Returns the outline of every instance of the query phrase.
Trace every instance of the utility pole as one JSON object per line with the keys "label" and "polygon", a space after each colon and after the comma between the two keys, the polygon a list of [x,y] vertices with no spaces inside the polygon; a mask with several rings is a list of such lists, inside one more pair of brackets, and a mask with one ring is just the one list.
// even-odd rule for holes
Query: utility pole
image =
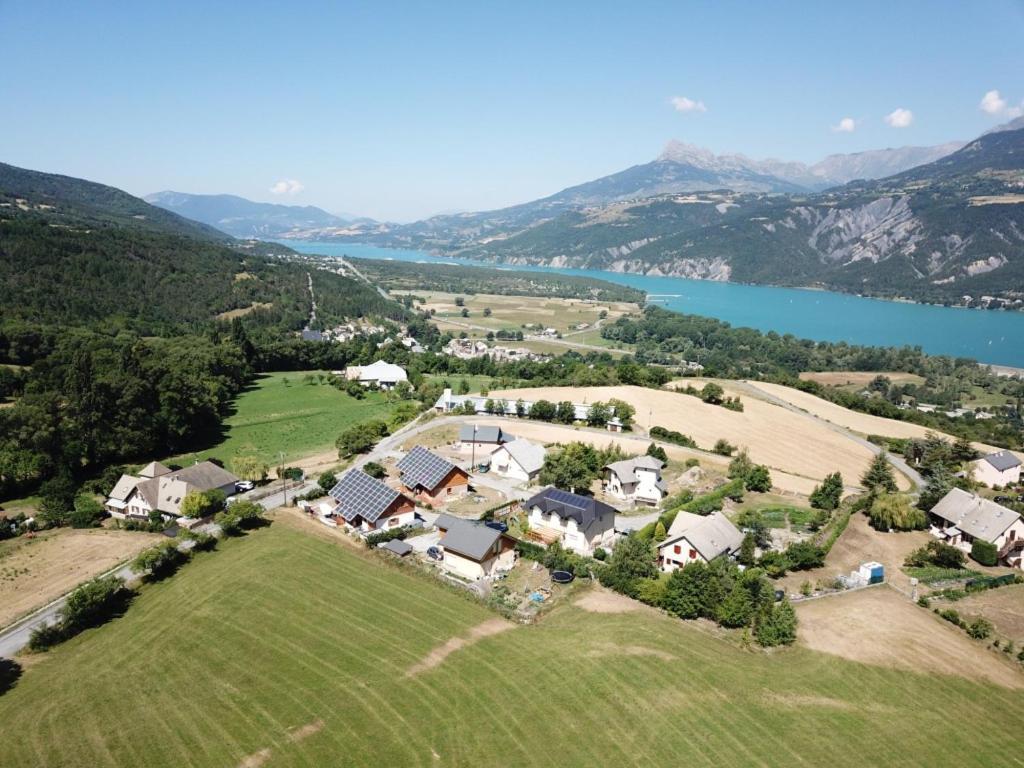
{"label": "utility pole", "polygon": [[473,427],[473,438],[471,448],[471,465],[470,470],[472,471],[475,467],[475,447],[478,427],[474,422]]}
{"label": "utility pole", "polygon": [[282,481],[282,485],[284,501],[284,506],[287,506],[287,479],[284,473],[283,462],[283,452],[279,452],[279,458],[278,473]]}

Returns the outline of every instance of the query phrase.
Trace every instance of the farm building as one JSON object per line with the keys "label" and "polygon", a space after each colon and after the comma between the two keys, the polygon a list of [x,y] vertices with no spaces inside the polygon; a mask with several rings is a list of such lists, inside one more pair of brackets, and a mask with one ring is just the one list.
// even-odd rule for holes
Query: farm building
{"label": "farm building", "polygon": [[663,572],[671,572],[692,562],[709,562],[719,556],[732,556],[740,549],[744,537],[742,532],[733,525],[723,513],[717,511],[707,516],[680,511],[673,521],[665,540],[657,545],[660,566]]}
{"label": "farm building", "polygon": [[589,556],[598,548],[610,549],[614,544],[614,531],[616,510],[609,505],[591,498],[571,493],[549,486],[523,503],[528,512],[531,537],[548,544],[558,541],[567,549]]}
{"label": "farm building", "polygon": [[188,493],[216,490],[228,495],[234,493],[237,477],[213,462],[204,461],[178,470],[172,470],[158,462],[152,462],[141,470],[138,476],[125,474],[119,479],[105,503],[105,507],[112,517],[119,518],[149,519],[150,512],[157,510],[165,520],[181,517],[181,502]]}
{"label": "farm building", "polygon": [[1018,513],[983,497],[953,488],[929,512],[932,534],[947,543],[969,552],[974,540],[983,540],[995,545],[998,551],[999,560],[1015,567],[1021,567],[1024,548],[1024,521]]}
{"label": "farm building", "polygon": [[514,437],[506,432],[499,426],[492,426],[472,424],[462,424],[460,428],[456,449],[467,454],[475,454],[476,458],[485,458],[493,453],[501,446],[515,439]]}
{"label": "farm building", "polygon": [[1021,469],[1021,460],[1013,453],[1007,449],[984,456],[972,463],[973,475],[975,480],[989,487],[1003,486],[1015,484],[1020,481]]}
{"label": "farm building", "polygon": [[606,493],[624,502],[656,506],[668,493],[667,485],[660,474],[665,463],[654,457],[645,455],[630,459],[614,462],[604,467],[605,476],[603,486]]}
{"label": "farm building", "polygon": [[543,466],[545,455],[545,449],[542,445],[520,438],[504,444],[492,454],[489,461],[491,470],[500,475],[525,482],[529,482],[536,478]]}
{"label": "farm building", "polygon": [[357,469],[352,469],[345,473],[328,494],[336,503],[327,517],[342,522],[350,528],[365,533],[412,524],[415,520],[415,506],[413,501],[393,488]]}
{"label": "farm building", "polygon": [[376,386],[385,390],[394,388],[397,384],[408,380],[407,372],[400,366],[379,360],[367,366],[351,366],[345,369],[345,377],[349,380],[356,380],[365,386]]}
{"label": "farm building", "polygon": [[499,572],[511,570],[516,561],[515,541],[507,535],[478,521],[467,520],[444,514],[438,517],[435,525],[443,534],[438,543],[443,552],[442,568],[454,574],[472,580],[491,577]]}
{"label": "farm building", "polygon": [[435,454],[421,446],[417,446],[396,464],[403,486],[411,493],[428,503],[443,501],[468,490],[469,476],[467,472],[446,459]]}

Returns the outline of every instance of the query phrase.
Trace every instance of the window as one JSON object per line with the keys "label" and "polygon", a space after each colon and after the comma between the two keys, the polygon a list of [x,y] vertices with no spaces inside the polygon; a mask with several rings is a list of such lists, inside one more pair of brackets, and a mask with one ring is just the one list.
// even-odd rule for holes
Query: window
{"label": "window", "polygon": [[690,549],[689,552],[689,558],[692,559],[696,559],[697,557],[697,551],[694,549]]}
{"label": "window", "polygon": [[681,545],[676,544],[673,548],[674,554],[678,555],[682,553]]}
{"label": "window", "polygon": [[397,526],[399,521],[398,521],[397,517],[390,517],[387,523],[388,527],[392,527]]}

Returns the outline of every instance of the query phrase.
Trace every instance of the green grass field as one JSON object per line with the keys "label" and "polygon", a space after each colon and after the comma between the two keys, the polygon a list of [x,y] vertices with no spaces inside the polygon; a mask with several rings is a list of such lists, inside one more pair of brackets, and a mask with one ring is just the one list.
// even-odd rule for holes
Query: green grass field
{"label": "green grass field", "polygon": [[236,412],[226,420],[226,435],[223,441],[203,451],[174,457],[173,461],[184,464],[214,456],[229,464],[232,457],[244,454],[258,456],[274,467],[282,453],[286,462],[330,449],[341,432],[354,424],[374,418],[389,419],[398,405],[387,401],[385,394],[368,392],[363,400],[357,400],[327,384],[308,384],[303,381],[306,371],[262,374],[235,402]]}
{"label": "green grass field", "polygon": [[745,650],[704,630],[651,612],[596,615],[571,605],[557,607],[536,626],[519,626],[457,650],[438,666],[411,677],[406,673],[432,650],[493,616],[483,607],[423,577],[405,573],[332,542],[276,524],[198,558],[169,580],[145,588],[124,617],[72,639],[27,668],[19,683],[0,698],[3,766],[218,766],[585,766],[603,765],[774,766],[1004,766],[1024,764],[1019,726],[1024,714],[1024,694],[951,677],[927,676],[856,664],[800,648],[769,654]]}

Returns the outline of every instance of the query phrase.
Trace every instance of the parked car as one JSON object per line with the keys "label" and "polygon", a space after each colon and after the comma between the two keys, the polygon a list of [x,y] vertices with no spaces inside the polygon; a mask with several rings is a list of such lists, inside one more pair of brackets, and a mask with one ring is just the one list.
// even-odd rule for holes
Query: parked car
{"label": "parked car", "polygon": [[252,481],[244,480],[240,480],[235,483],[235,489],[236,493],[251,491],[255,488],[255,483]]}
{"label": "parked car", "polygon": [[485,526],[498,531],[505,534],[508,530],[508,526],[505,522],[491,520],[485,522]]}
{"label": "parked car", "polygon": [[426,554],[430,559],[438,561],[443,560],[443,552],[437,546],[432,546],[427,549]]}

